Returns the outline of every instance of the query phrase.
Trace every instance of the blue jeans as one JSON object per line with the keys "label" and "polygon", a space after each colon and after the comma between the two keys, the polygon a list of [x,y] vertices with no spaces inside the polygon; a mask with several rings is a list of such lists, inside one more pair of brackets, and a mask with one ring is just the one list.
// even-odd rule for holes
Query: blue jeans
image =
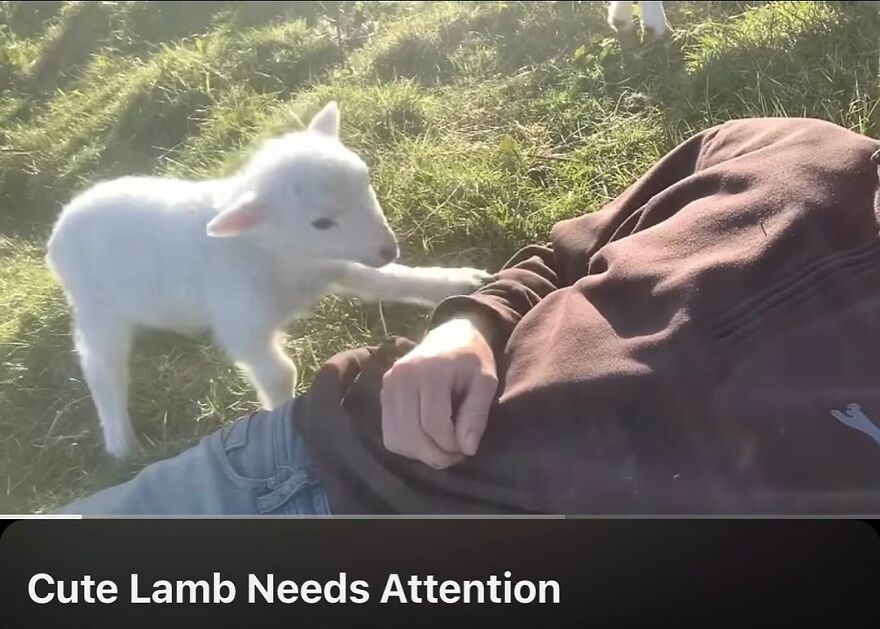
{"label": "blue jeans", "polygon": [[329,501],[323,487],[316,477],[311,458],[293,420],[294,399],[273,411],[260,411],[244,417],[205,437],[195,446],[172,458],[151,464],[126,483],[105,489],[65,506],[57,514],[110,515],[330,515]]}

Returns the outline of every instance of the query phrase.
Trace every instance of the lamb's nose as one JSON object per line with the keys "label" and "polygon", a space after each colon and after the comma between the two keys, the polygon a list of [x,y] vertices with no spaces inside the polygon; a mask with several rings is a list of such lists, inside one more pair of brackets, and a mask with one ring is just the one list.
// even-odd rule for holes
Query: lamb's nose
{"label": "lamb's nose", "polygon": [[395,244],[395,246],[391,246],[383,247],[380,251],[380,259],[382,263],[382,266],[389,264],[393,262],[397,259],[398,255],[398,248]]}

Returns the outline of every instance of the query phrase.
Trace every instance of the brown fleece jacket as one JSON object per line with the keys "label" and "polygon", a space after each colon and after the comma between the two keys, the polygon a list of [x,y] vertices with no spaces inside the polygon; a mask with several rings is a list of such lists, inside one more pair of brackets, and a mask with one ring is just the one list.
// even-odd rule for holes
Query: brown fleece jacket
{"label": "brown fleece jacket", "polygon": [[388,452],[382,447],[379,396],[382,372],[414,344],[399,338],[390,347],[352,350],[335,356],[321,369],[307,395],[296,405],[296,414],[336,513],[423,514],[549,513],[592,514],[880,513],[880,240],[878,236],[880,142],[821,120],[779,118],[738,120],[698,133],[668,154],[614,201],[596,212],[558,223],[552,231],[550,246],[527,246],[498,273],[497,280],[472,295],[448,299],[434,312],[434,323],[473,310],[487,314],[498,332],[499,391],[478,453],[454,468],[440,472]]}

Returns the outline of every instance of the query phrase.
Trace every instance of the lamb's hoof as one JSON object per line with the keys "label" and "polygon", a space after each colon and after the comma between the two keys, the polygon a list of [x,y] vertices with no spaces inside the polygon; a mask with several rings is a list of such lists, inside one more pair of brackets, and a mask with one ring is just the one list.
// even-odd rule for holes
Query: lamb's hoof
{"label": "lamb's hoof", "polygon": [[666,27],[660,29],[656,29],[645,25],[643,35],[643,44],[659,43],[657,44],[663,43],[671,39],[672,32],[670,28]]}
{"label": "lamb's hoof", "polygon": [[459,268],[437,268],[432,270],[435,276],[424,283],[425,292],[424,297],[427,301],[436,304],[450,297],[470,294],[493,281],[495,276],[483,270],[466,267]]}
{"label": "lamb's hoof", "polygon": [[614,30],[622,48],[625,49],[633,49],[639,46],[639,36],[636,24],[633,20],[612,19],[610,24]]}
{"label": "lamb's hoof", "polygon": [[139,439],[132,433],[128,434],[124,434],[112,435],[105,437],[105,452],[115,461],[119,463],[123,463],[129,460],[142,451],[142,445]]}
{"label": "lamb's hoof", "polygon": [[453,292],[452,295],[459,294],[464,295],[469,294],[492,282],[495,276],[483,270],[465,267],[455,269],[450,269],[450,288]]}
{"label": "lamb's hoof", "polygon": [[618,32],[618,34],[629,31],[636,31],[636,26],[635,21],[632,19],[611,18],[610,24],[614,30]]}

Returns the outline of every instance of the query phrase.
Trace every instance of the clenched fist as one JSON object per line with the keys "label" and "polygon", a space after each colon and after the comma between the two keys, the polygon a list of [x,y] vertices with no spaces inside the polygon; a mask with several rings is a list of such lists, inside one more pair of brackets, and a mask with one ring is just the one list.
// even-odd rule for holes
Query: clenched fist
{"label": "clenched fist", "polygon": [[395,363],[384,377],[382,393],[382,428],[384,445],[391,452],[420,461],[437,469],[447,468],[476,453],[487,423],[488,413],[498,387],[496,364],[491,347],[488,327],[476,317],[452,319],[430,331],[419,345]]}

